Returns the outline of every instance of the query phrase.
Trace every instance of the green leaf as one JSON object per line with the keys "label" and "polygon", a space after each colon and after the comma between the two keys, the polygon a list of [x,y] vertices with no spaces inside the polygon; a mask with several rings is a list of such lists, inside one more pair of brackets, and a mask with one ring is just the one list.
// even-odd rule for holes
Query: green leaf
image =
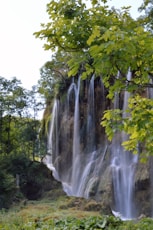
{"label": "green leaf", "polygon": [[92,41],[93,43],[96,37],[97,39],[100,35],[100,27],[99,26],[95,26],[91,35],[87,41],[87,44],[90,45],[91,45]]}

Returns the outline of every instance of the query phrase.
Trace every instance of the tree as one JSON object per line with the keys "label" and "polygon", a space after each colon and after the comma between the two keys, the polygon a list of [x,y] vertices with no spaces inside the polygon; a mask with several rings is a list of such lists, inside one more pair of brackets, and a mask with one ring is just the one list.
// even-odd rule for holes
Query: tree
{"label": "tree", "polygon": [[15,122],[15,116],[19,116],[21,117],[23,110],[27,105],[26,102],[26,97],[25,90],[20,86],[21,82],[15,78],[11,79],[13,80],[8,80],[4,78],[0,77],[0,102],[1,108],[0,115],[1,113],[0,120],[1,127],[0,125],[1,136],[0,140],[1,152],[3,151],[7,153],[10,153],[12,149],[11,145],[11,128],[14,126]]}
{"label": "tree", "polygon": [[142,24],[143,25],[148,29],[146,30],[150,30],[152,33],[153,29],[153,1],[151,0],[144,0],[143,4],[139,7],[139,10],[141,13],[144,12],[144,15],[141,15],[141,17],[139,19]]}
{"label": "tree", "polygon": [[[107,0],[95,1],[90,1],[92,7],[88,7],[81,0],[75,1],[51,1],[47,6],[47,11],[50,18],[50,22],[46,24],[42,24],[43,29],[35,34],[35,36],[48,41],[44,46],[45,49],[50,49],[55,52],[63,52],[70,57],[66,61],[69,68],[68,72],[68,76],[75,76],[80,72],[82,79],[85,79],[93,74],[97,77],[101,76],[103,82],[108,91],[108,98],[113,101],[116,93],[120,94],[124,91],[131,92],[131,98],[129,102],[129,119],[123,119],[122,115],[123,111],[119,108],[115,110],[106,111],[101,124],[106,128],[106,132],[110,141],[117,130],[124,130],[129,136],[129,141],[123,143],[126,149],[136,153],[136,147],[141,143],[145,144],[143,150],[147,151],[146,156],[153,154],[151,141],[146,141],[146,138],[142,138],[143,125],[141,125],[141,121],[145,119],[149,128],[153,126],[152,120],[148,119],[152,113],[153,108],[151,99],[144,98],[144,92],[148,88],[153,88],[153,54],[153,38],[152,33],[143,26],[147,20],[147,16],[143,21],[139,19],[135,20],[130,16],[129,7],[124,7],[120,10],[113,8],[110,9],[107,4]],[[146,105],[145,110],[145,115],[142,113],[139,114],[139,122],[136,118],[135,113],[135,104],[138,110],[142,111],[143,105],[141,101]],[[127,72],[130,70],[132,74],[132,78],[127,80]],[[152,132],[147,132],[148,138],[152,139]],[[137,135],[132,136],[133,132],[137,132]],[[127,129],[128,125],[131,125],[131,129]],[[144,1],[145,3],[152,1]],[[141,154],[142,158],[145,156]]]}
{"label": "tree", "polygon": [[46,101],[47,101],[55,97],[55,95],[58,95],[59,91],[63,90],[68,87],[67,86],[67,85],[70,81],[67,77],[68,67],[66,63],[66,58],[68,61],[68,56],[64,55],[66,54],[62,52],[57,52],[52,58],[52,60],[45,63],[45,65],[41,68],[40,73],[41,76],[39,81],[38,82],[38,89],[39,93],[43,95]]}
{"label": "tree", "polygon": [[[1,107],[0,114],[0,154],[10,154],[23,153],[29,157],[33,156],[32,157],[34,161],[35,157],[35,154],[39,152],[38,149],[38,135],[40,127],[40,122],[37,116],[38,111],[42,109],[43,105],[42,100],[38,97],[38,93],[37,86],[33,87],[31,91],[25,89],[20,86],[21,82],[15,78],[8,80],[0,76],[0,109]],[[40,144],[40,139],[39,142]]]}
{"label": "tree", "polygon": [[[21,82],[15,78],[8,80],[0,76],[0,178],[1,182],[0,189],[0,209],[5,208],[9,208],[13,201],[19,201],[24,194],[28,198],[30,197],[29,192],[29,187],[34,193],[30,195],[34,198],[39,197],[42,193],[42,179],[44,182],[44,178],[42,175],[42,168],[40,163],[36,162],[36,160],[44,155],[45,148],[43,140],[39,137],[39,132],[41,124],[37,114],[43,107],[42,99],[41,99],[36,86],[33,86],[32,90],[27,90],[21,87]],[[37,175],[39,170],[41,174],[37,177],[32,175]]]}

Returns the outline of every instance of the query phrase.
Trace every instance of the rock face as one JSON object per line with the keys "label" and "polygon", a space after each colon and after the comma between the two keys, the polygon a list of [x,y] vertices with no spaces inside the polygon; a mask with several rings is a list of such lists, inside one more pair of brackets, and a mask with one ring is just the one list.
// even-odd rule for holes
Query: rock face
{"label": "rock face", "polygon": [[[134,163],[134,176],[129,179],[133,181],[131,187],[128,187],[129,193],[122,196],[123,202],[129,195],[130,209],[127,203],[127,208],[132,210],[132,203],[135,203],[136,210],[134,214],[124,214],[124,210],[123,213],[125,218],[131,218],[139,216],[144,213],[147,216],[151,216],[151,189],[150,172],[150,165],[137,163],[137,161],[131,163],[128,157],[128,163],[122,166],[117,162],[121,159],[118,157],[114,158],[115,166],[112,164],[113,154],[118,151],[121,155],[123,150],[122,151],[117,140],[114,145],[110,144],[106,137],[104,128],[100,124],[104,110],[111,108],[113,106],[110,101],[106,98],[108,92],[104,88],[99,78],[95,79],[97,80],[92,79],[89,81],[77,82],[73,82],[70,87],[64,100],[56,100],[52,115],[52,120],[50,129],[49,144],[49,151],[45,163],[52,169],[56,179],[62,182],[64,191],[70,196],[90,198],[100,202],[102,204],[103,210],[106,213],[112,209],[117,211],[115,202],[116,190],[119,193],[123,193],[126,189],[126,185],[129,183],[126,179],[126,171],[123,173],[125,178],[122,184],[125,188],[120,189],[122,177],[122,172]],[[113,166],[115,168],[118,178],[116,183],[113,182],[114,179],[112,173]],[[120,103],[121,108],[123,105],[123,97]],[[122,205],[122,201],[118,201],[120,205]],[[117,190],[113,185],[118,186]]]}
{"label": "rock face", "polygon": [[149,163],[144,164],[140,163],[138,163],[136,172],[135,177],[135,196],[137,207],[139,211],[139,216],[143,214],[143,215],[148,216],[152,216],[152,186],[150,176],[151,178],[151,167]]}

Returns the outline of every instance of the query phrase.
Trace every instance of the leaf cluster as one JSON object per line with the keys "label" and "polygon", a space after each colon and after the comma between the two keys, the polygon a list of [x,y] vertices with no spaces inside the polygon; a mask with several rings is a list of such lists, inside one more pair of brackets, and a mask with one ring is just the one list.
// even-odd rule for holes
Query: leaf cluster
{"label": "leaf cluster", "polygon": [[[119,131],[124,131],[128,136],[128,140],[124,141],[122,144],[126,150],[130,151],[136,154],[140,153],[140,158],[142,162],[145,162],[149,157],[153,155],[153,100],[151,99],[146,98],[142,97],[139,95],[135,95],[135,96],[130,98],[127,110],[125,111],[117,109],[113,110],[109,110],[105,111],[101,124],[106,128],[106,132],[110,141],[111,141],[114,135]],[[126,117],[123,117],[123,113],[126,113]]]}
{"label": "leaf cluster", "polygon": [[[129,68],[130,67],[134,77],[132,81],[128,86],[136,88],[145,86],[149,83],[147,78],[148,74],[152,75],[153,73],[152,65],[153,57],[152,53],[153,47],[153,38],[151,33],[145,30],[139,20],[135,20],[130,16],[129,7],[124,7],[120,10],[116,10],[115,8],[110,9],[106,3],[108,1],[91,1],[91,7],[87,7],[83,1],[69,1],[69,3],[63,0],[59,1],[51,1],[47,6],[47,12],[50,18],[50,22],[42,25],[43,31],[35,32],[35,36],[46,40],[45,48],[54,51],[58,54],[62,51],[66,58],[65,61],[68,67],[68,76],[75,76],[79,73],[81,73],[83,80],[94,73],[98,76],[102,76],[103,81],[106,87],[109,88],[109,96],[112,100],[115,90],[119,91],[126,87],[127,85],[126,75]],[[119,72],[120,74],[120,79],[115,78]]]}

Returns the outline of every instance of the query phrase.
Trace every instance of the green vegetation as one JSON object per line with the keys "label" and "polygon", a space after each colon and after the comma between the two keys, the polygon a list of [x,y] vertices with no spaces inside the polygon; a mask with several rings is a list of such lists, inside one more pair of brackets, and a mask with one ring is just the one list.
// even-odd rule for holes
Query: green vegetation
{"label": "green vegetation", "polygon": [[38,150],[37,150],[39,138],[37,137],[41,124],[39,120],[37,119],[37,115],[38,111],[42,109],[42,101],[36,99],[38,95],[35,87],[30,91],[25,89],[20,86],[21,82],[14,78],[12,80],[8,80],[4,78],[0,77],[0,155],[17,154],[21,153],[29,157],[34,160],[35,154],[38,155]]}
{"label": "green vegetation", "polygon": [[36,199],[40,198],[46,189],[50,189],[52,183],[51,179],[52,179],[50,172],[46,167],[44,164],[38,162],[34,162],[27,157],[23,154],[9,154],[11,155],[6,155],[0,156],[0,178],[1,182],[0,187],[0,209],[6,208],[8,209],[11,205],[13,202],[18,203],[23,199]]}
{"label": "green vegetation", "polygon": [[[44,154],[45,150],[44,143],[45,135],[41,140],[41,136],[39,134],[39,130],[41,126],[41,122],[37,118],[37,112],[42,109],[41,100],[37,101],[37,90],[35,86],[31,91],[25,89],[21,87],[21,82],[15,78],[8,80],[0,76],[0,182],[0,209],[5,208],[9,208],[12,202],[20,200],[24,197],[29,198],[33,195],[35,198],[40,197],[43,190],[42,185],[45,179],[46,175],[43,177],[44,170],[40,163],[35,161],[41,158]],[[29,193],[29,187],[32,189]],[[42,171],[39,172],[40,168]]]}
{"label": "green vegetation", "polygon": [[[129,135],[129,140],[125,141],[123,144],[126,150],[131,150],[134,154],[138,154],[140,150],[140,148],[144,150],[142,151],[141,156],[141,160],[145,161],[151,154],[152,156],[153,142],[153,128],[152,130],[153,124],[153,100],[152,100],[145,98],[140,97],[140,95],[136,95],[135,97],[129,99],[129,107],[126,111],[127,114],[130,114],[130,116],[126,116],[125,118],[121,118],[122,114],[120,110],[112,110],[106,111],[103,118],[102,125],[106,127],[106,131],[108,135],[108,138],[111,140],[115,132],[117,132],[123,130]],[[145,149],[144,146],[144,142],[145,144]],[[139,147],[138,149],[138,145],[139,143]]]}
{"label": "green vegetation", "polygon": [[7,212],[4,208],[0,213],[0,229],[11,230],[20,230],[22,229],[27,230],[42,229],[49,230],[51,229],[56,230],[61,230],[65,229],[70,230],[80,230],[82,229],[87,230],[110,229],[115,230],[113,229],[120,230],[130,230],[128,229],[135,230],[151,230],[153,227],[153,220],[148,218],[144,218],[140,220],[126,221],[126,222],[112,216],[99,215],[101,214],[96,211],[84,211],[81,207],[75,206],[70,207],[69,203],[72,203],[75,198],[67,197],[60,195],[55,201],[48,197],[43,199],[39,201],[28,201],[26,204],[22,202],[19,206],[14,206]]}

